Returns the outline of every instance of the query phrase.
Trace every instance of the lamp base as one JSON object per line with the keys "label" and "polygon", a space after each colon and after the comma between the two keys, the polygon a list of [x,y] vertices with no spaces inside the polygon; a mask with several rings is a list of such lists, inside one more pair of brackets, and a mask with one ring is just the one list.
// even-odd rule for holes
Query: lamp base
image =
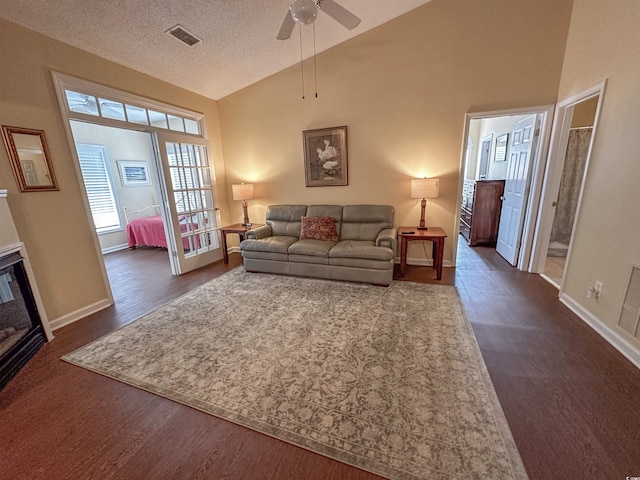
{"label": "lamp base", "polygon": [[418,226],[419,227],[415,227],[419,230],[428,230],[428,227],[424,226],[426,227],[422,227]]}

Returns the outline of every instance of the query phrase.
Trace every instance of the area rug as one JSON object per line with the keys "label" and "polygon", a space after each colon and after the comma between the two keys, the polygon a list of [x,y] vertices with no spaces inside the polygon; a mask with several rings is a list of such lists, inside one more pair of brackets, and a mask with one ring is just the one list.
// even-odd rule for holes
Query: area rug
{"label": "area rug", "polygon": [[352,283],[248,273],[240,266],[138,320],[64,357],[64,360],[332,458],[391,479],[450,479],[454,478],[523,479],[527,477],[455,287],[395,281],[389,288]]}

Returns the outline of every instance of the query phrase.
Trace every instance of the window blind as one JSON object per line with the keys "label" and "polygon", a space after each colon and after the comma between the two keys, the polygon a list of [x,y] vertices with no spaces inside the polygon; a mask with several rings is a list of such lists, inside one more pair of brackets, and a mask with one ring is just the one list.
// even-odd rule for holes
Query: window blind
{"label": "window blind", "polygon": [[121,224],[115,199],[114,190],[109,172],[105,146],[99,145],[76,144],[82,174],[93,219],[97,232],[102,233],[106,231],[121,228]]}

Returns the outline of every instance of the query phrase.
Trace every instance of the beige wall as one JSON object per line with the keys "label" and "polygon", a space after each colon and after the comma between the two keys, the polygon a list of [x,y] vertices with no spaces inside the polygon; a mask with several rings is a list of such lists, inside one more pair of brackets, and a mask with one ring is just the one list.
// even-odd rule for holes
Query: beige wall
{"label": "beige wall", "polygon": [[[224,183],[224,167],[222,163],[216,102],[207,99],[35,33],[0,19],[0,120],[0,124],[41,129],[45,131],[53,165],[60,188],[60,192],[19,193],[4,147],[0,149],[0,188],[7,188],[9,195],[8,200],[19,234],[27,249],[48,318],[53,320],[107,298],[99,266],[99,257],[94,246],[92,230],[86,216],[70,148],[64,128],[50,72],[54,70],[206,114],[208,136],[212,141],[212,155],[215,163],[218,181]],[[222,211],[226,213],[226,198],[220,198]]]}
{"label": "beige wall", "polygon": [[[565,292],[586,310],[609,326],[615,326],[619,318],[632,263],[640,263],[640,218],[637,208],[640,203],[640,171],[638,160],[640,149],[640,97],[638,90],[640,82],[640,3],[636,0],[618,0],[607,2],[596,0],[575,0],[559,94],[560,99],[566,98],[604,80],[608,80],[587,175],[583,199],[564,287]],[[599,300],[586,299],[587,290],[597,279],[605,284]]]}
{"label": "beige wall", "polygon": [[[256,199],[251,202],[250,215],[254,222],[264,219],[266,205],[280,203],[384,203],[396,207],[396,225],[416,225],[420,215],[419,201],[410,199],[410,179],[416,177],[440,177],[440,197],[431,201],[427,209],[427,224],[443,226],[449,236],[445,250],[445,262],[452,258],[452,238],[456,233],[455,218],[465,113],[549,104],[556,101],[571,6],[571,0],[435,0],[410,13],[363,34],[322,54],[317,57],[319,98],[313,98],[312,61],[305,65],[308,98],[302,101],[300,93],[300,66],[295,66],[219,101],[227,184],[243,181],[257,182]],[[349,185],[345,187],[325,187],[305,188],[301,131],[341,125],[348,126]],[[233,221],[242,219],[239,201],[231,204]],[[415,242],[408,256],[423,257],[422,246]]]}

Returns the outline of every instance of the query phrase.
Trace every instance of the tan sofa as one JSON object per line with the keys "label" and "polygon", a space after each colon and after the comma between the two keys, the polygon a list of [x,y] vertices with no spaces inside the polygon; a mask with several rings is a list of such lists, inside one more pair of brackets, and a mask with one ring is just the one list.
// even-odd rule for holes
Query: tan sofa
{"label": "tan sofa", "polygon": [[[266,224],[247,232],[245,240],[241,242],[241,250],[245,269],[250,272],[261,272],[361,282],[388,286],[392,281],[397,239],[397,233],[394,227],[394,207],[386,205],[273,205],[268,207],[266,215]],[[333,217],[339,240],[300,239],[302,217]]]}

